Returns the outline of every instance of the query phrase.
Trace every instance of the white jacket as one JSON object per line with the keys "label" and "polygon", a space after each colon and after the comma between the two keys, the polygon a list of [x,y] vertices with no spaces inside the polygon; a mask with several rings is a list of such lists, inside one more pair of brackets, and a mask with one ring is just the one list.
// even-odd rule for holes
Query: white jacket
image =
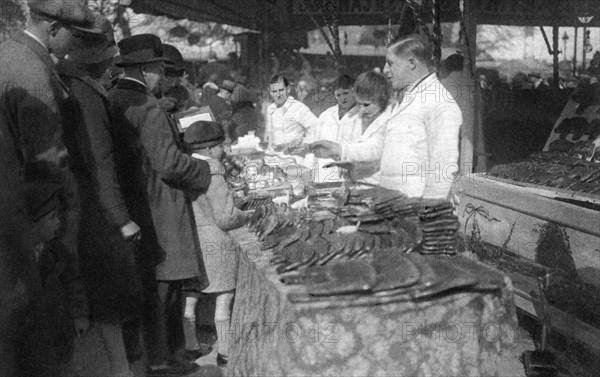
{"label": "white jacket", "polygon": [[458,168],[458,156],[459,131],[462,123],[461,112],[455,100],[437,78],[435,74],[430,74],[408,89],[401,103],[394,108],[385,132],[380,170],[374,177],[382,187],[401,191],[411,197],[436,198],[444,198],[448,196]]}
{"label": "white jacket", "polygon": [[318,126],[318,119],[307,106],[292,97],[288,97],[285,103],[279,107],[274,103],[270,104],[267,109],[266,133],[269,137],[270,144],[275,145],[287,144],[297,140],[302,140],[306,133],[310,133],[313,128]]}
{"label": "white jacket", "polygon": [[335,105],[325,110],[319,117],[319,124],[310,135],[305,138],[305,143],[321,140],[327,140],[340,143],[344,142],[348,143],[357,141],[360,137],[362,133],[362,120],[359,115],[360,106],[355,106],[351,109],[339,119],[339,105]]}
{"label": "white jacket", "polygon": [[341,161],[362,162],[376,162],[381,159],[383,147],[385,130],[391,114],[391,106],[388,106],[367,128],[357,141],[353,143],[340,143],[341,147]]}

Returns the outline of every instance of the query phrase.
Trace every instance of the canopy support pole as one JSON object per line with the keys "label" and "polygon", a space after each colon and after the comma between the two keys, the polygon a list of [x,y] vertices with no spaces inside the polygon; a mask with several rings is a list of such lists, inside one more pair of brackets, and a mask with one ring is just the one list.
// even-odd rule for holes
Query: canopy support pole
{"label": "canopy support pole", "polygon": [[574,44],[573,63],[573,77],[577,77],[577,55],[578,35],[578,28],[579,27],[575,26],[574,35]]}
{"label": "canopy support pole", "polygon": [[552,29],[553,33],[553,47],[552,45],[553,53],[553,89],[558,90],[560,89],[559,80],[559,60],[558,56],[560,52],[558,49],[559,41],[559,27],[555,24]]}

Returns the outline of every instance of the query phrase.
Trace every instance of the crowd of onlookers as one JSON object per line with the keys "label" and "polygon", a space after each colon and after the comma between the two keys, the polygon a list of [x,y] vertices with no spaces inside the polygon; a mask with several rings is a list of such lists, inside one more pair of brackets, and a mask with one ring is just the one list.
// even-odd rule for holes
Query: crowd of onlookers
{"label": "crowd of onlookers", "polygon": [[[150,34],[135,35],[115,43],[111,24],[103,16],[90,12],[81,2],[62,0],[29,0],[30,19],[24,31],[17,32],[0,47],[1,84],[0,119],[1,200],[0,241],[0,376],[60,376],[73,353],[74,339],[95,327],[110,365],[109,376],[133,376],[132,364],[143,359],[149,376],[175,376],[193,373],[199,367],[194,361],[216,349],[216,365],[226,367],[228,359],[229,327],[236,279],[238,246],[226,231],[242,225],[245,215],[233,206],[233,197],[223,179],[224,169],[220,162],[228,136],[256,126],[255,98],[234,77],[209,78],[200,97],[185,88],[186,76],[180,51]],[[194,122],[183,131],[173,115],[189,108],[209,106],[215,119]],[[198,336],[200,323],[208,323],[220,341],[215,346],[208,336]],[[199,304],[216,307],[202,318],[195,318]]]}

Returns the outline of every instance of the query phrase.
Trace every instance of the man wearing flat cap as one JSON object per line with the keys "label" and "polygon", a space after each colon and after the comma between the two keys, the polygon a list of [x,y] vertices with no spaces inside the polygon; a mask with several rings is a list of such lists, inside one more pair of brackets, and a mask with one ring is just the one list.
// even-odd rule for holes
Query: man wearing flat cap
{"label": "man wearing flat cap", "polygon": [[[67,53],[66,46],[70,37],[70,27],[74,25],[86,25],[93,20],[91,12],[80,1],[52,0],[29,0],[31,18],[24,32],[19,32],[0,46],[0,145],[2,160],[0,167],[0,179],[5,187],[12,187],[16,192],[1,191],[2,198],[10,197],[12,204],[9,211],[1,211],[5,219],[1,226],[14,230],[27,223],[23,218],[23,202],[19,192],[27,176],[26,171],[38,172],[62,183],[71,199],[67,206],[71,210],[75,208],[73,185],[67,184],[71,177],[66,167],[66,151],[61,141],[62,127],[62,117],[60,113],[60,103],[68,94],[58,76],[50,52],[59,58]],[[13,276],[14,281],[25,282],[24,297],[32,298],[40,286],[39,267],[15,262],[4,265],[3,275]],[[69,211],[64,227],[65,231],[62,241],[73,251],[76,241],[76,233],[73,227],[76,217],[71,215],[76,211]],[[24,254],[30,251],[23,245],[11,243],[11,252]],[[15,318],[17,322],[8,324],[13,330],[21,328],[21,318]],[[44,375],[58,375],[49,362]],[[19,234],[12,234],[11,237],[19,238]],[[28,177],[35,178],[36,172]],[[14,346],[9,352],[15,352]],[[2,249],[3,253],[9,250]]]}
{"label": "man wearing flat cap", "polygon": [[40,174],[64,184],[68,193],[64,197],[68,199],[63,240],[69,249],[74,250],[76,239],[76,231],[73,225],[76,220],[76,196],[70,173],[66,167],[67,153],[62,141],[62,117],[59,106],[68,96],[68,89],[59,77],[53,58],[63,58],[68,52],[72,36],[71,31],[74,26],[86,26],[93,21],[93,15],[81,2],[70,0],[33,0],[29,2],[31,19],[24,32],[20,32],[1,46],[0,65],[2,72],[0,76],[0,137],[6,138],[19,170],[18,174],[26,180],[38,178]]}
{"label": "man wearing flat cap", "polygon": [[0,66],[2,67],[1,84],[0,117],[3,130],[2,137],[11,137],[15,157],[23,168],[26,163],[45,161],[58,164],[65,150],[60,146],[61,116],[59,110],[59,102],[68,96],[66,88],[59,78],[51,54],[58,58],[65,57],[71,36],[70,27],[78,25],[86,25],[93,21],[93,15],[81,2],[72,0],[32,0],[28,2],[31,19],[25,31],[17,34],[1,46]]}
{"label": "man wearing flat cap", "polygon": [[[156,262],[155,281],[150,281],[154,276],[144,278],[147,302],[157,304],[145,310],[154,310],[156,327],[160,330],[151,355],[149,375],[183,375],[193,372],[193,365],[170,357],[166,341],[166,319],[165,310],[168,291],[180,288],[200,290],[206,286],[207,282],[196,236],[191,205],[183,190],[203,190],[209,186],[211,179],[211,166],[208,162],[194,159],[184,153],[175,128],[153,94],[157,88],[164,72],[165,59],[160,38],[150,34],[140,34],[121,40],[118,45],[121,55],[116,64],[124,68],[124,75],[108,95],[112,124],[111,131],[115,145],[115,161],[117,174],[129,215],[141,228],[141,239],[138,260],[145,264],[143,268],[146,274],[153,275]],[[156,254],[162,258],[156,261]],[[159,300],[155,300],[158,291]]]}

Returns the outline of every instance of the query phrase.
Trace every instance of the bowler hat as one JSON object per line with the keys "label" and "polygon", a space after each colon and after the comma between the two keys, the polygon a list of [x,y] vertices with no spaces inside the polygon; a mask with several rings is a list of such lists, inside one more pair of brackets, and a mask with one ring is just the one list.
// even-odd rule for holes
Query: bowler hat
{"label": "bowler hat", "polygon": [[56,184],[48,183],[32,182],[25,187],[24,194],[28,214],[34,223],[51,212],[59,208],[59,201],[58,197],[60,186]]}
{"label": "bowler hat", "polygon": [[216,122],[204,121],[198,121],[193,123],[185,130],[184,137],[184,142],[192,149],[203,149],[212,147],[220,144],[225,141],[225,136],[222,128],[220,124]]}
{"label": "bowler hat", "polygon": [[179,50],[175,47],[171,45],[167,44],[163,44],[163,50],[165,58],[169,59],[173,64],[168,65],[165,70],[165,74],[168,76],[179,76],[183,75],[184,71],[184,60],[182,55]]}
{"label": "bowler hat", "polygon": [[82,1],[78,0],[28,0],[28,4],[30,11],[70,25],[88,25],[93,23],[94,19],[93,14]]}
{"label": "bowler hat", "polygon": [[152,34],[139,34],[124,39],[119,42],[118,45],[120,52],[120,58],[115,65],[123,67],[127,66],[147,64],[157,62],[164,62],[168,64],[173,64],[173,62],[165,57],[161,41],[158,37]]}

